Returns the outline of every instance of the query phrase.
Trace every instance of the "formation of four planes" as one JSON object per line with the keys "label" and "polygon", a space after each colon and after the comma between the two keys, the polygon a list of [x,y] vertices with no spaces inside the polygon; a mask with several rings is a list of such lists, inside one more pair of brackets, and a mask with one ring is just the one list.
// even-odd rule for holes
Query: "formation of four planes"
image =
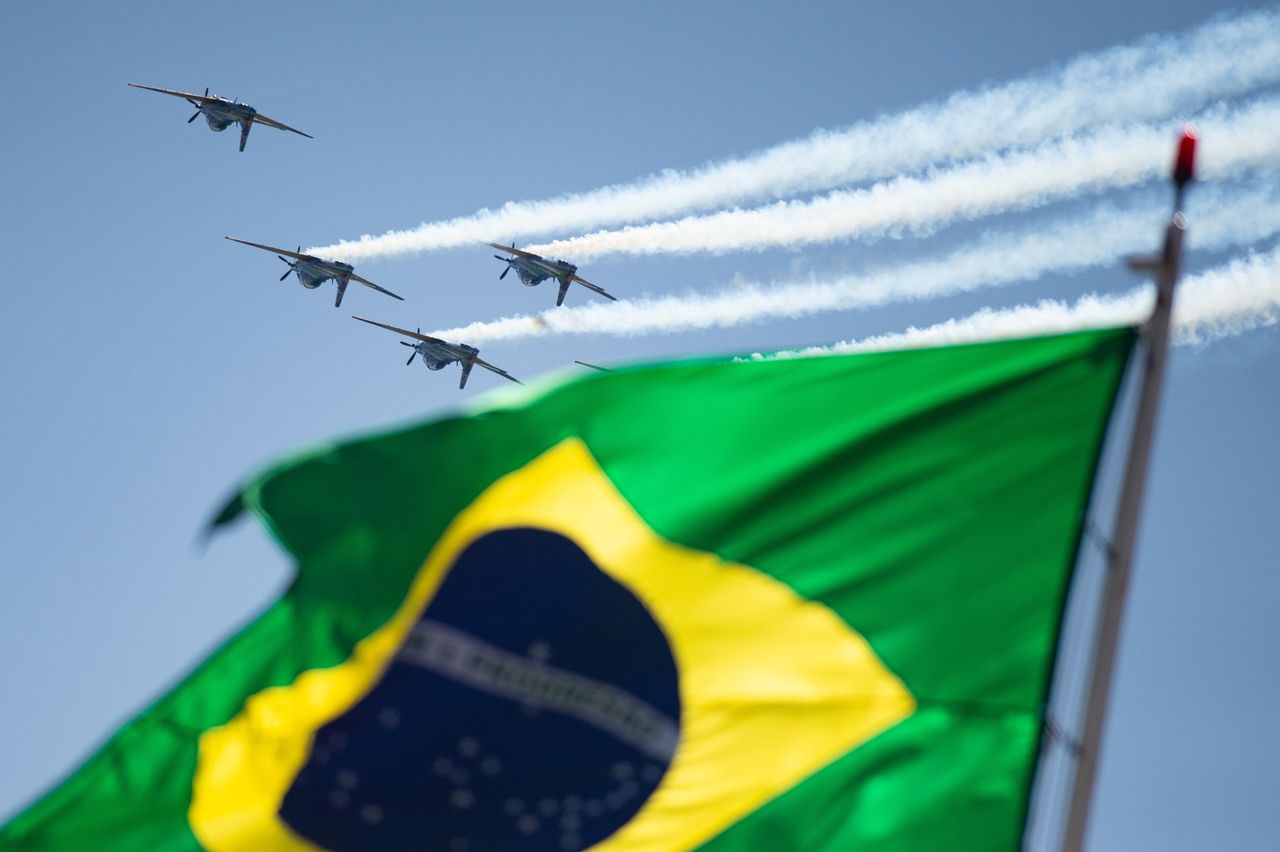
{"label": "formation of four planes", "polygon": [[[314,139],[308,134],[263,115],[251,106],[238,100],[209,94],[208,87],[203,95],[130,83],[129,86],[182,98],[196,108],[188,123],[203,115],[210,129],[219,133],[236,123],[240,129],[239,151],[243,151],[251,128],[257,123]],[[353,281],[403,302],[402,297],[356,274],[352,265],[301,253],[301,245],[294,251],[227,236],[229,240],[273,253],[289,267],[281,277],[281,282],[293,273],[304,288],[313,289],[330,280],[335,281],[337,289],[335,307],[340,307],[348,285]],[[478,348],[422,334],[420,328],[415,332],[360,317],[352,318],[411,338],[416,342],[400,341],[413,349],[406,366],[418,356],[429,370],[438,371],[453,363],[461,365],[460,388],[464,388],[473,367],[479,366],[518,384],[511,374],[480,358]],[[576,266],[563,260],[553,260],[510,246],[486,243],[504,254],[493,256],[506,264],[498,280],[504,279],[513,268],[522,284],[531,287],[551,279],[559,283],[556,306],[562,306],[571,284],[576,283],[610,300],[617,300],[602,288],[578,276]]]}

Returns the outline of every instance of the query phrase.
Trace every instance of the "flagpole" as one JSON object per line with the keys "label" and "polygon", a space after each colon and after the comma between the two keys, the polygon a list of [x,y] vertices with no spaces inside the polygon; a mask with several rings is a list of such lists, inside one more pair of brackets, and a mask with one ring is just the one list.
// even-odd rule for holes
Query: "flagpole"
{"label": "flagpole", "polygon": [[1131,571],[1132,558],[1143,498],[1167,355],[1174,291],[1180,269],[1183,241],[1187,223],[1181,208],[1185,186],[1192,179],[1196,136],[1193,127],[1183,131],[1173,173],[1175,188],[1174,212],[1165,232],[1164,246],[1159,256],[1130,260],[1130,266],[1137,271],[1153,273],[1157,284],[1156,304],[1145,328],[1146,347],[1139,397],[1110,548],[1090,676],[1085,715],[1063,843],[1063,852],[1082,852],[1113,675],[1115,653]]}

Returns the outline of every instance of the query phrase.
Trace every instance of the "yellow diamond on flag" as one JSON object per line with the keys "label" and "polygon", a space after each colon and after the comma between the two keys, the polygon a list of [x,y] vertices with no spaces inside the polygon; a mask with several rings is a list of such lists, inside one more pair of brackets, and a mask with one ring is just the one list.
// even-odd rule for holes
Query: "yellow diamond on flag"
{"label": "yellow diamond on flag", "polygon": [[[639,601],[668,645],[678,684],[679,720],[670,755],[658,754],[647,797],[617,805],[626,821],[605,837],[602,848],[686,848],[707,839],[840,756],[910,715],[915,701],[859,634],[830,610],[756,570],[663,540],[647,526],[611,484],[580,440],[569,439],[494,483],[454,520],[424,563],[395,617],[359,644],[350,660],[334,668],[306,671],[291,684],[253,695],[236,719],[203,735],[190,817],[202,844],[214,850],[325,848],[334,839],[309,836],[304,818],[291,823],[286,799],[304,773],[314,773],[320,731],[359,707],[428,626],[436,648],[444,635],[488,670],[501,672],[509,655],[480,638],[458,639],[461,634],[430,619],[433,601],[464,553],[484,537],[509,529],[553,532],[575,544],[597,569]],[[649,750],[662,748],[659,734],[647,733],[640,708],[614,724],[572,704],[572,695],[624,693],[619,686],[567,672],[570,699],[542,701],[544,716],[571,715]],[[448,671],[456,682],[509,700],[546,665],[514,660],[506,684],[455,665]],[[430,771],[430,755],[401,750],[377,768],[383,779],[360,778],[360,787],[404,783],[407,775]],[[329,803],[356,809],[352,820],[378,825],[390,818],[385,802],[357,803],[341,782],[357,776],[353,769],[330,785]],[[493,587],[491,619],[514,618],[524,603]],[[439,724],[430,701],[424,719],[384,706],[381,720],[393,711],[397,729]],[[481,802],[484,794],[459,785],[437,804],[442,815],[461,802]],[[509,814],[515,831],[549,822],[532,814]],[[587,828],[592,815],[560,820],[561,839],[579,839],[586,834],[564,834],[564,824]],[[612,706],[639,708],[644,702],[615,699]]]}

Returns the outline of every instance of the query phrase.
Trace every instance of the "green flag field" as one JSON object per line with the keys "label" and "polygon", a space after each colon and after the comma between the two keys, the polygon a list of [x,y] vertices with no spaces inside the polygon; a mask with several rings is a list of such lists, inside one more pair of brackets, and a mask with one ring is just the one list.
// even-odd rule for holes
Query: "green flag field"
{"label": "green flag field", "polygon": [[1123,328],[973,345],[830,357],[659,363],[511,388],[467,413],[301,452],[250,478],[217,521],[255,516],[296,563],[296,577],[281,598],[106,743],[77,770],[0,830],[0,850],[367,850],[610,849],[1017,850],[1024,827],[1062,613],[1102,443],[1135,331]]}

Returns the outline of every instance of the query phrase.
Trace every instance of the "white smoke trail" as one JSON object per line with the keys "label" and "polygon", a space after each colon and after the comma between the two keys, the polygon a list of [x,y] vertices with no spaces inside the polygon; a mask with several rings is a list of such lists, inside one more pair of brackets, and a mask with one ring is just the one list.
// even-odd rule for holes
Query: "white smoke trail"
{"label": "white smoke trail", "polygon": [[1077,58],[1054,72],[985,89],[956,93],[943,102],[862,122],[840,131],[818,131],[804,139],[784,143],[750,156],[685,171],[667,171],[626,184],[540,201],[509,202],[500,208],[328,246],[308,248],[308,252],[353,261],[561,231],[574,231],[673,216],[761,198],[779,198],[898,173],[1115,122],[1160,118],[1280,81],[1280,64],[1274,60],[1280,41],[1280,12],[1269,10],[1213,21],[1183,35],[1150,37],[1131,45]]}
{"label": "white smoke trail", "polygon": [[[1154,286],[1148,285],[1111,296],[1086,295],[1072,304],[1052,299],[1003,309],[984,309],[965,317],[922,328],[790,352],[752,356],[756,358],[780,358],[935,346],[1056,333],[1139,322],[1151,313],[1154,297]],[[1178,287],[1173,322],[1175,344],[1204,343],[1280,323],[1280,246],[1269,252],[1251,255],[1181,281]]]}
{"label": "white smoke trail", "polygon": [[[921,177],[901,177],[863,189],[840,191],[808,201],[786,201],[755,209],[739,209],[585,235],[529,247],[540,254],[565,254],[579,262],[608,254],[676,254],[790,247],[852,238],[873,239],[905,232],[922,235],[955,221],[1023,209],[1101,189],[1129,187],[1167,173],[1170,130],[1164,124],[1104,128],[1079,137],[1067,137],[1027,150],[988,155],[980,159]],[[1268,99],[1234,109],[1216,109],[1198,118],[1205,140],[1200,173],[1209,180],[1280,160],[1280,100]]]}
{"label": "white smoke trail", "polygon": [[[936,259],[900,265],[877,272],[767,286],[747,282],[719,292],[622,301],[556,309],[432,332],[435,336],[473,344],[554,335],[596,333],[630,335],[728,327],[770,319],[790,319],[831,311],[868,308],[900,300],[919,300],[1036,278],[1049,271],[1067,272],[1115,262],[1123,254],[1148,248],[1164,216],[1164,202],[1143,207],[1104,206],[1088,214],[1029,231],[990,235],[975,245]],[[1280,187],[1273,183],[1248,189],[1213,189],[1198,194],[1195,200],[1195,223],[1189,239],[1198,249],[1250,244],[1280,232]]]}

